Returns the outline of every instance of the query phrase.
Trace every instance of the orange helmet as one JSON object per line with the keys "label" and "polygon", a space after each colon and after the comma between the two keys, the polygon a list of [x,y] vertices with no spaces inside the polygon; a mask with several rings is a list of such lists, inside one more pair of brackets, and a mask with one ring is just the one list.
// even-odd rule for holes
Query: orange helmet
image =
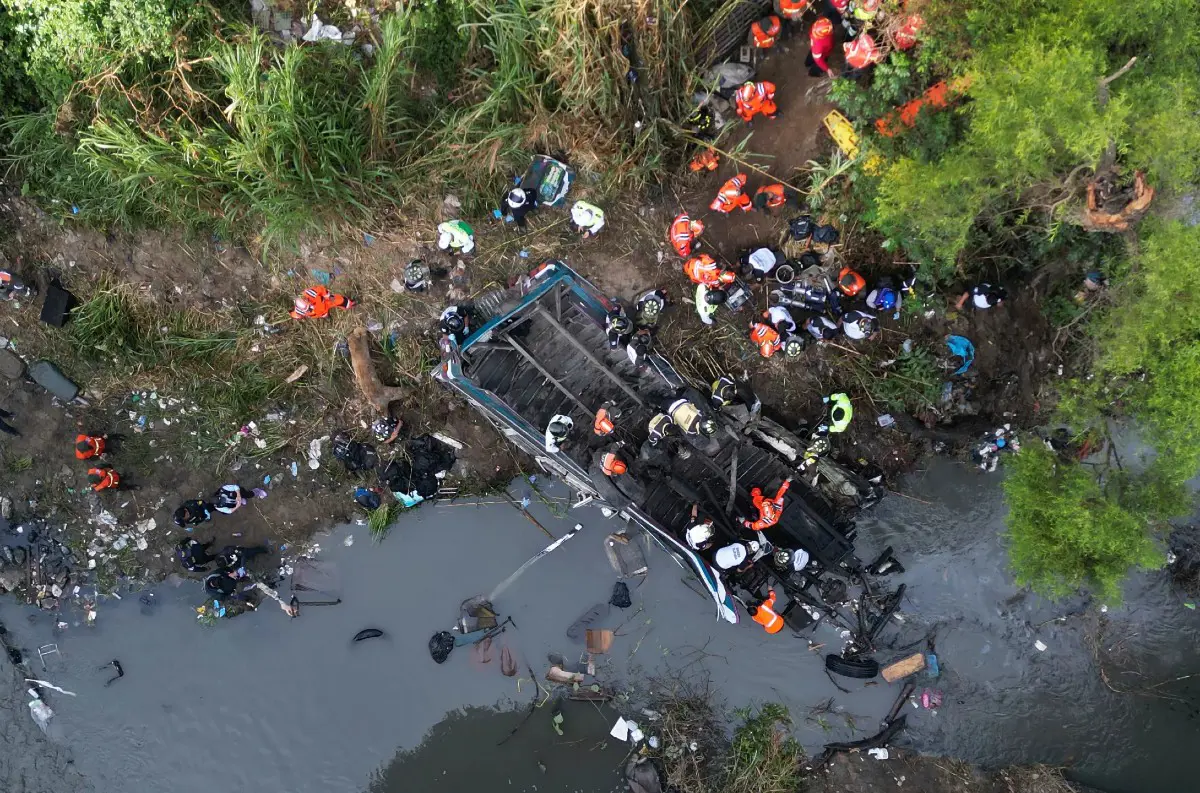
{"label": "orange helmet", "polygon": [[627,473],[627,465],[615,454],[610,452],[603,455],[601,464],[602,472],[609,476],[621,475]]}
{"label": "orange helmet", "polygon": [[698,219],[693,219],[689,221],[689,229],[694,236],[698,236],[703,233],[705,227],[702,221]]}
{"label": "orange helmet", "polygon": [[811,27],[810,32],[810,36],[814,39],[823,39],[831,37],[833,33],[833,26],[831,20],[825,17],[821,17],[816,20]]}

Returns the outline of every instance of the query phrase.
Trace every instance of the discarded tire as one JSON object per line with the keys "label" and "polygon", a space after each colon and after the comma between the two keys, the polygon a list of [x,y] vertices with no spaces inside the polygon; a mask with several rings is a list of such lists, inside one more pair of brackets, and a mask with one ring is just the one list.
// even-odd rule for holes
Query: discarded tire
{"label": "discarded tire", "polygon": [[825,657],[825,666],[829,672],[845,677],[857,679],[870,679],[876,677],[879,673],[879,665],[874,659],[845,658],[831,654]]}
{"label": "discarded tire", "polygon": [[357,642],[362,641],[366,639],[382,637],[384,635],[382,630],[372,628],[360,630],[354,637],[352,641]]}

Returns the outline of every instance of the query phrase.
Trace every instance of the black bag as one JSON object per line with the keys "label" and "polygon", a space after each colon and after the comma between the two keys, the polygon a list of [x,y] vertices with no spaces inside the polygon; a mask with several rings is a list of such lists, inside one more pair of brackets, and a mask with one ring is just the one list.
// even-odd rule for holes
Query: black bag
{"label": "black bag", "polygon": [[791,219],[789,223],[790,232],[794,240],[799,241],[804,241],[813,236],[814,230],[813,218],[808,214]]}
{"label": "black bag", "polygon": [[837,243],[840,238],[840,233],[833,225],[822,225],[813,230],[812,239],[814,243],[826,245],[833,245]]}
{"label": "black bag", "polygon": [[613,592],[609,602],[610,605],[623,609],[627,608],[631,606],[631,599],[628,587],[624,581],[619,581],[614,584]]}
{"label": "black bag", "polygon": [[455,640],[453,634],[447,631],[442,631],[433,635],[429,641],[428,645],[431,656],[436,663],[441,664],[446,661],[455,646]]}

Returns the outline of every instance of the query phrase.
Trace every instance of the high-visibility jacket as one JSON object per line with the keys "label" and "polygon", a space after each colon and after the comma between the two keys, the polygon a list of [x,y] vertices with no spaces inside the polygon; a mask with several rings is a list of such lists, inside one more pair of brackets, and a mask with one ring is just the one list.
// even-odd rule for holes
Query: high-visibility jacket
{"label": "high-visibility jacket", "polygon": [[615,430],[615,425],[611,419],[609,412],[606,408],[602,407],[596,413],[593,429],[596,435],[601,436],[606,436],[612,434]]}
{"label": "high-visibility jacket", "polygon": [[774,46],[781,31],[781,21],[776,15],[769,15],[754,22],[751,26],[751,38],[755,47],[759,49],[768,49]]}
{"label": "high-visibility jacket", "polygon": [[786,190],[782,184],[776,183],[762,186],[755,192],[754,205],[760,207],[764,206],[769,209],[774,209],[784,206],[787,200]]}
{"label": "high-visibility jacket", "polygon": [[572,207],[571,213],[573,222],[583,230],[593,236],[597,234],[605,226],[605,214],[600,207],[579,199]]}
{"label": "high-visibility jacket", "polygon": [[846,393],[837,393],[830,396],[830,419],[829,432],[834,433],[843,432],[850,425],[853,415],[853,407],[850,399]]}
{"label": "high-visibility jacket", "polygon": [[703,170],[711,171],[715,171],[719,165],[719,157],[712,149],[707,149],[697,154],[689,163],[689,169],[693,172],[699,172]]}
{"label": "high-visibility jacket", "polygon": [[110,468],[92,468],[88,470],[89,477],[94,476],[99,476],[101,480],[91,485],[93,490],[97,492],[119,486],[120,478],[114,469]]}
{"label": "high-visibility jacket", "polygon": [[861,21],[866,22],[874,18],[879,11],[881,0],[856,0],[853,12],[854,17]]}
{"label": "high-visibility jacket", "polygon": [[300,297],[295,302],[294,309],[289,313],[295,319],[310,318],[325,318],[333,308],[350,309],[354,303],[343,295],[330,292],[325,286],[317,285],[304,290]]}
{"label": "high-visibility jacket", "polygon": [[748,82],[738,88],[735,94],[735,102],[737,114],[746,122],[750,122],[756,114],[761,113],[772,118],[778,110],[774,100],[776,87],[773,83],[764,81],[756,82]]}
{"label": "high-visibility jacket", "polygon": [[782,514],[784,506],[784,498],[790,486],[790,481],[785,479],[774,497],[770,499],[764,497],[761,488],[757,487],[752,488],[751,493],[752,504],[759,511],[759,519],[753,522],[743,519],[743,525],[755,531],[762,531],[777,524]]}
{"label": "high-visibility jacket", "polygon": [[819,18],[810,29],[810,41],[811,55],[815,65],[827,74],[831,70],[827,60],[833,50],[834,44],[832,33],[832,23],[826,18]]}
{"label": "high-visibility jacket", "polygon": [[[102,455],[105,450],[105,442],[103,438],[84,434],[79,434],[76,438],[76,447],[75,454],[76,458],[81,460],[88,459]],[[88,448],[84,451],[78,447],[82,444],[86,444]]]}
{"label": "high-visibility jacket", "polygon": [[613,476],[625,474],[628,470],[625,462],[615,453],[609,452],[604,454],[601,460],[601,469],[604,474],[608,476]]}
{"label": "high-visibility jacket", "polygon": [[722,375],[712,383],[711,387],[713,403],[718,407],[724,407],[733,403],[739,398],[738,390],[736,381],[729,375]]}
{"label": "high-visibility jacket", "polygon": [[703,224],[699,221],[694,221],[685,213],[676,217],[669,228],[668,239],[673,249],[682,257],[690,256],[693,243],[703,230]]}
{"label": "high-visibility jacket", "polygon": [[753,620],[764,627],[765,631],[770,634],[778,633],[784,628],[783,618],[773,610],[777,597],[773,589],[771,590],[766,600],[751,609],[751,615]]}
{"label": "high-visibility jacket", "polygon": [[751,199],[743,192],[748,179],[744,173],[739,173],[724,183],[710,205],[710,209],[727,214],[738,208],[748,212],[751,207]]}
{"label": "high-visibility jacket", "polygon": [[680,398],[671,403],[668,407],[667,413],[670,417],[672,422],[685,434],[695,435],[700,433],[700,427],[703,417],[699,409],[686,398]]}
{"label": "high-visibility jacket", "polygon": [[438,225],[437,230],[439,234],[448,237],[449,243],[448,247],[459,250],[463,254],[470,253],[474,247],[474,237],[473,230],[468,224],[461,220],[453,220],[444,222]]}
{"label": "high-visibility jacket", "polygon": [[924,19],[919,15],[915,14],[907,17],[901,26],[893,32],[893,40],[897,49],[904,51],[911,49],[917,44],[919,34],[924,25]]}
{"label": "high-visibility jacket", "polygon": [[659,412],[653,416],[648,425],[648,429],[649,439],[652,444],[657,444],[667,437],[673,425],[673,421],[668,414]]}
{"label": "high-visibility jacket", "polygon": [[760,355],[765,358],[773,356],[782,346],[782,341],[779,333],[773,327],[761,322],[756,322],[751,325],[750,336],[751,342],[758,346]]}
{"label": "high-visibility jacket", "polygon": [[874,39],[868,34],[864,32],[859,34],[855,39],[843,45],[845,54],[846,63],[853,69],[861,69],[883,60],[883,54],[876,45]]}
{"label": "high-visibility jacket", "polygon": [[776,0],[775,9],[780,16],[791,22],[799,22],[810,5],[810,0]]}
{"label": "high-visibility jacket", "polygon": [[736,278],[736,274],[728,270],[723,270],[709,254],[700,254],[689,259],[685,262],[683,270],[693,283],[702,284],[706,286],[715,287],[732,283]]}

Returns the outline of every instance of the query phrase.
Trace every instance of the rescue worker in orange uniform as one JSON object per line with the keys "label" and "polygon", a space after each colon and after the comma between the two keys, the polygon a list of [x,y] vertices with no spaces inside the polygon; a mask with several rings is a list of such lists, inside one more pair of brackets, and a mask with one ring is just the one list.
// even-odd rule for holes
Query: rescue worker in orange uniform
{"label": "rescue worker in orange uniform", "polygon": [[774,0],[774,9],[777,15],[789,23],[793,25],[800,23],[803,16],[811,4],[810,0]]}
{"label": "rescue worker in orange uniform", "polygon": [[692,247],[705,228],[703,222],[699,220],[693,220],[685,213],[676,217],[669,229],[668,238],[671,245],[678,255],[685,258],[690,256],[692,252]]}
{"label": "rescue worker in orange uniform", "polygon": [[105,451],[105,447],[106,435],[98,436],[91,436],[84,434],[80,434],[76,436],[75,451],[76,459],[83,460],[89,459],[103,455]]}
{"label": "rescue worker in orange uniform", "polygon": [[595,435],[603,437],[615,433],[615,426],[608,408],[609,403],[605,403],[597,411],[594,422],[593,428]]}
{"label": "rescue worker in orange uniform", "polygon": [[733,271],[721,269],[714,259],[709,254],[700,254],[687,260],[683,268],[684,272],[693,283],[700,284],[712,288],[719,288],[732,283],[736,280],[736,275]]}
{"label": "rescue worker in orange uniform", "polygon": [[755,193],[752,204],[756,210],[767,211],[779,208],[786,205],[788,198],[786,190],[782,184],[775,183],[760,187]]}
{"label": "rescue worker in orange uniform", "polygon": [[88,469],[88,481],[94,491],[97,492],[108,489],[114,489],[120,486],[120,477],[113,468],[106,466]]}
{"label": "rescue worker in orange uniform", "polygon": [[770,499],[764,497],[761,488],[757,487],[752,488],[750,492],[752,503],[759,513],[759,519],[752,522],[743,518],[742,522],[744,526],[758,532],[776,525],[781,517],[784,506],[784,498],[793,479],[789,476],[781,485],[774,497]]}
{"label": "rescue worker in orange uniform", "polygon": [[846,64],[846,68],[843,72],[844,77],[856,77],[869,66],[882,61],[884,56],[871,36],[865,32],[860,34],[851,41],[843,44]]}
{"label": "rescue worker in orange uniform", "polygon": [[333,308],[348,310],[356,304],[344,295],[332,293],[324,286],[317,285],[306,289],[295,301],[294,310],[289,313],[293,318],[298,319],[312,318],[317,319],[327,317]]}
{"label": "rescue worker in orange uniform", "polygon": [[747,609],[754,621],[763,626],[765,631],[769,634],[779,633],[784,627],[784,621],[780,615],[773,610],[777,597],[773,588],[766,599],[755,606],[748,606]]}
{"label": "rescue worker in orange uniform", "polygon": [[828,18],[822,17],[814,22],[810,29],[809,35],[810,43],[810,52],[807,56],[805,63],[809,70],[809,75],[815,77],[830,73],[831,68],[828,62],[828,56],[832,53],[834,44],[833,37],[833,24]]}
{"label": "rescue worker in orange uniform", "polygon": [[751,200],[744,192],[748,177],[743,173],[739,173],[724,183],[713,200],[710,204],[710,209],[725,214],[729,214],[735,209],[740,209],[748,212],[752,207]]}
{"label": "rescue worker in orange uniform", "polygon": [[735,95],[736,111],[740,118],[748,124],[752,123],[754,117],[760,113],[770,119],[775,118],[777,111],[777,107],[774,101],[776,87],[773,83],[765,81],[754,82],[748,81],[736,90]]}
{"label": "rescue worker in orange uniform", "polygon": [[761,357],[770,358],[783,347],[783,342],[779,332],[766,323],[756,321],[749,323],[750,333],[750,340],[758,347]]}
{"label": "rescue worker in orange uniform", "polygon": [[772,48],[778,40],[782,29],[779,17],[771,14],[754,22],[750,29],[750,37],[754,47],[763,50]]}
{"label": "rescue worker in orange uniform", "polygon": [[626,473],[628,469],[627,464],[614,452],[606,452],[601,459],[601,470],[607,476],[618,476]]}
{"label": "rescue worker in orange uniform", "polygon": [[837,284],[838,288],[846,297],[853,298],[866,287],[865,279],[855,271],[847,266],[839,272]]}
{"label": "rescue worker in orange uniform", "polygon": [[707,149],[699,153],[689,162],[689,168],[692,172],[709,171],[715,171],[719,165],[719,156],[711,149]]}

